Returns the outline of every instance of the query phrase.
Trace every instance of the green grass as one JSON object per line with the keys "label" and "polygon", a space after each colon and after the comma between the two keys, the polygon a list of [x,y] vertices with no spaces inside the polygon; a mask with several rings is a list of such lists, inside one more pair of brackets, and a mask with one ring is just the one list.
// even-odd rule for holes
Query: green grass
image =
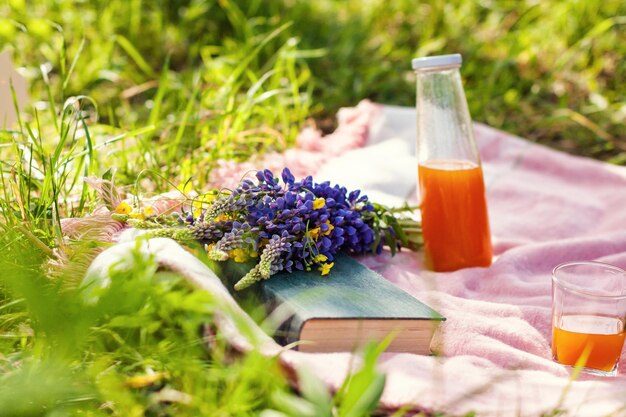
{"label": "green grass", "polygon": [[223,336],[212,325],[214,312],[230,315],[245,336],[247,327],[237,314],[208,292],[194,290],[180,275],[160,271],[153,258],[133,250],[124,262],[113,266],[108,273],[109,285],[103,288],[76,285],[74,276],[62,274],[52,281],[42,272],[51,267],[47,255],[14,228],[5,228],[1,238],[0,277],[0,403],[2,416],[57,416],[76,415],[99,416],[246,416],[303,417],[366,416],[374,409],[384,387],[385,377],[375,370],[376,360],[385,345],[365,349],[363,367],[350,377],[333,398],[323,383],[306,368],[298,369],[301,396],[293,394],[277,357],[267,357],[254,350],[243,355],[233,351]]}
{"label": "green grass", "polygon": [[[341,106],[352,105],[364,98],[392,104],[413,105],[414,87],[409,64],[411,57],[456,51],[463,54],[467,96],[474,119],[571,152],[619,162],[625,160],[624,87],[618,82],[626,76],[626,65],[621,58],[625,51],[626,4],[618,0],[599,1],[493,2],[428,2],[418,5],[411,1],[325,1],[313,2],[251,1],[112,1],[75,2],[56,0],[31,7],[17,0],[4,7],[0,38],[13,48],[16,61],[27,67],[40,97],[46,99],[40,64],[50,62],[50,83],[64,94],[56,99],[79,94],[89,94],[98,104],[102,123],[127,130],[148,124],[156,126],[151,142],[173,141],[182,145],[178,156],[195,151],[196,160],[189,157],[190,166],[216,157],[245,158],[254,153],[290,145],[299,126],[309,115],[325,121]],[[156,162],[146,157],[149,166],[163,168],[174,155],[161,155],[156,143],[151,143]]]}
{"label": "green grass", "polygon": [[14,300],[12,306],[4,302],[3,329],[1,367],[0,401],[3,416],[50,415],[117,415],[125,416],[164,415],[256,415],[269,405],[270,393],[286,390],[286,382],[275,360],[253,352],[240,358],[231,357],[221,336],[213,338],[211,351],[207,351],[207,339],[200,337],[202,325],[210,323],[216,303],[208,293],[193,291],[179,276],[157,272],[156,262],[134,253],[131,268],[111,271],[111,286],[94,301],[86,301],[85,291],[61,285],[63,276],[52,282],[39,272],[46,259],[18,234],[8,231],[3,238],[4,250],[0,262],[4,272],[0,284],[3,296]]}
{"label": "green grass", "polygon": [[[219,333],[212,350],[206,350],[197,328],[210,321],[216,300],[192,290],[179,277],[157,274],[152,260],[138,258],[136,268],[119,272],[108,296],[95,306],[84,304],[78,285],[87,261],[103,244],[86,238],[79,242],[62,237],[60,219],[86,215],[96,208],[99,199],[81,178],[92,175],[101,177],[114,167],[116,183],[142,196],[167,191],[190,180],[196,189],[203,189],[219,159],[243,160],[292,147],[298,131],[313,119],[324,131],[333,129],[336,110],[364,99],[412,107],[415,97],[410,58],[457,51],[465,55],[462,73],[473,119],[565,151],[626,165],[626,92],[622,80],[626,79],[626,3],[620,0],[508,1],[387,1],[381,0],[261,1],[142,0],[44,1],[7,0],[0,5],[0,50],[8,49],[29,81],[33,103],[20,114],[20,126],[0,130],[1,192],[0,312],[0,404],[3,415],[70,415],[157,416],[180,415],[348,416],[369,415],[384,383],[373,368],[377,351],[368,352],[366,366],[332,400],[311,375],[300,375],[307,382],[295,396],[276,362],[254,353],[233,358]],[[126,294],[122,305],[108,302],[119,293]],[[67,261],[66,270],[50,267],[61,258]]]}

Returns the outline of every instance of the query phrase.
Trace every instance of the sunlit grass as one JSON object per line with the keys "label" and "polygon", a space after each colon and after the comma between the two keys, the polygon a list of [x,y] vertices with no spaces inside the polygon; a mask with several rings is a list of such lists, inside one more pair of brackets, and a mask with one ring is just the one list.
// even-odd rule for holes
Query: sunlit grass
{"label": "sunlit grass", "polygon": [[[353,105],[364,97],[391,104],[414,105],[414,87],[409,64],[411,57],[458,51],[466,57],[463,69],[468,99],[474,119],[576,153],[621,161],[624,157],[624,90],[619,81],[626,76],[626,65],[623,61],[626,5],[620,0],[521,2],[429,2],[417,4],[411,1],[324,1],[315,2],[249,1],[76,2],[59,0],[43,2],[36,7],[14,0],[2,10],[0,38],[13,47],[16,61],[24,66],[41,100],[48,100],[41,71],[61,95],[51,98],[62,102],[70,95],[87,94],[98,103],[101,122],[127,130],[154,124],[156,128],[141,147],[143,165],[164,170],[173,157],[199,150],[185,162],[191,167],[202,161],[204,171],[211,169],[214,158],[242,158],[271,149],[281,149],[292,143],[298,128],[308,116],[329,117],[341,106]],[[179,150],[160,153],[161,147],[177,143]]]}

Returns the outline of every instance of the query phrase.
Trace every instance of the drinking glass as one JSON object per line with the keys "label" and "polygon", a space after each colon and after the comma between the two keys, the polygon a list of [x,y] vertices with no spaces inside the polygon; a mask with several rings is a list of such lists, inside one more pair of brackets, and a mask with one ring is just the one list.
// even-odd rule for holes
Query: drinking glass
{"label": "drinking glass", "polygon": [[553,325],[552,344],[553,358],[559,363],[574,367],[581,367],[584,372],[605,376],[616,376],[625,336],[624,327],[626,316],[626,271],[613,265],[597,262],[585,261],[563,263],[554,268],[552,275],[552,301]]}

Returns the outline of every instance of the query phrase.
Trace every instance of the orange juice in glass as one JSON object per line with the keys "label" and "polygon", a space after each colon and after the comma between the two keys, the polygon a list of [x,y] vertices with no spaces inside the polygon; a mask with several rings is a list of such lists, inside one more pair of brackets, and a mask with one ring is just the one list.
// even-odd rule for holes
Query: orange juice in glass
{"label": "orange juice in glass", "polygon": [[581,367],[585,372],[604,376],[612,376],[617,374],[619,362],[625,339],[624,324],[626,317],[626,271],[614,266],[597,262],[571,262],[555,267],[552,277],[553,298],[552,339],[552,350],[554,359],[561,364],[573,367]]}
{"label": "orange juice in glass", "polygon": [[426,266],[434,271],[445,272],[467,267],[490,266],[492,259],[492,249],[483,175],[480,159],[473,135],[471,120],[460,77],[461,56],[456,54],[414,59],[412,63],[417,79],[417,142],[419,189],[421,198],[420,206],[421,212]]}

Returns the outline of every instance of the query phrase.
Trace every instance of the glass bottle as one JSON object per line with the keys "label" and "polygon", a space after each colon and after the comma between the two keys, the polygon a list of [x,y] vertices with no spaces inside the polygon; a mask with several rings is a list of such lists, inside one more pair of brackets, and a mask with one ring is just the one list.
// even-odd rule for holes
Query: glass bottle
{"label": "glass bottle", "polygon": [[492,260],[492,249],[483,175],[478,151],[473,135],[471,120],[460,76],[461,55],[455,54],[412,59],[412,66],[416,74],[417,92],[417,144],[419,188],[426,267],[440,273],[468,267],[489,266]]}

